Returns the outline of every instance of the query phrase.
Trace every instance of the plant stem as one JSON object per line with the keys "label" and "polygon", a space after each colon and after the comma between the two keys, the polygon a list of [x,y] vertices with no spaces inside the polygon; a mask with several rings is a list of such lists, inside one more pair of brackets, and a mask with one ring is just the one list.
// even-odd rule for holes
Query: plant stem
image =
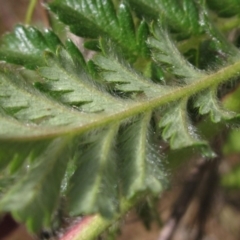
{"label": "plant stem", "polygon": [[[216,72],[200,78],[194,82],[185,86],[181,87],[177,87],[172,89],[168,91],[163,95],[158,96],[153,98],[140,100],[136,103],[133,103],[129,101],[126,102],[126,108],[120,109],[112,114],[103,114],[95,118],[91,121],[86,124],[74,127],[75,126],[53,129],[49,129],[47,133],[44,130],[42,134],[27,136],[15,136],[13,139],[10,135],[8,140],[18,140],[23,141],[23,139],[30,140],[35,140],[48,137],[48,138],[52,138],[66,134],[78,134],[83,133],[95,128],[104,126],[113,122],[126,119],[141,113],[147,111],[160,107],[167,104],[171,102],[177,101],[183,98],[187,98],[202,91],[220,84],[227,81],[232,78],[240,75],[240,61],[238,61],[233,64],[225,67]],[[160,87],[157,85],[152,85],[157,88]],[[7,140],[6,135],[3,139]]]}
{"label": "plant stem", "polygon": [[30,0],[27,11],[25,19],[25,24],[30,24],[32,19],[32,17],[35,7],[37,3],[37,0]]}
{"label": "plant stem", "polygon": [[106,219],[100,216],[101,215],[87,216],[85,217],[77,224],[65,234],[64,235],[60,240],[88,240],[95,239],[104,231],[111,225],[127,213],[130,209],[136,205],[136,203],[142,198],[135,198],[132,200],[125,200],[127,199],[122,200],[121,208],[122,208],[120,213],[115,216],[114,220],[110,219]]}
{"label": "plant stem", "polygon": [[219,16],[216,20],[216,23],[215,23],[220,31],[223,32],[231,31],[232,30],[238,27],[239,27],[240,23],[240,19],[238,15],[233,17],[227,20],[229,21],[227,21],[223,18],[219,18]]}
{"label": "plant stem", "polygon": [[192,48],[194,49],[198,48],[199,44],[207,37],[206,34],[204,34],[200,36],[194,36],[186,40],[182,41],[177,44],[177,48],[178,48],[180,52],[184,53],[188,51],[188,50]]}

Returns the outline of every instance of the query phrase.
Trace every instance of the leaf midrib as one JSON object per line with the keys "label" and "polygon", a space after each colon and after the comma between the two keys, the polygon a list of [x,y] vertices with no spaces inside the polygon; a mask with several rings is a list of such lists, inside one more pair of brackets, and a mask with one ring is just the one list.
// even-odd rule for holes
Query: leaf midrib
{"label": "leaf midrib", "polygon": [[141,113],[161,106],[180,99],[184,97],[188,97],[193,95],[212,86],[216,86],[221,83],[226,81],[233,77],[240,75],[240,60],[233,64],[225,67],[216,72],[201,78],[198,80],[190,84],[183,87],[178,87],[170,92],[164,95],[150,99],[140,100],[134,103],[134,100],[129,106],[129,107],[119,111],[118,113],[107,115],[103,113],[101,117],[96,116],[98,117],[94,120],[86,124],[73,127],[61,127],[50,129],[46,132],[44,131],[40,134],[29,136],[6,136],[4,137],[0,136],[0,139],[21,141],[22,140],[35,140],[48,138],[52,138],[63,135],[68,134],[75,135],[80,134],[95,128],[104,126],[113,122],[120,121],[133,116]]}

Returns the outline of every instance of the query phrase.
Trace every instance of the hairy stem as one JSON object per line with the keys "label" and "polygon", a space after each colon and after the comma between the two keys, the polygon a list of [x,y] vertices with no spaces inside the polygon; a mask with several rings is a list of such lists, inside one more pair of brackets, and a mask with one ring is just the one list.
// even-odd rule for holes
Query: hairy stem
{"label": "hairy stem", "polygon": [[[23,141],[23,139],[29,140],[38,139],[49,137],[50,138],[60,136],[64,134],[80,134],[95,128],[105,126],[111,123],[116,121],[123,120],[149,110],[162,106],[171,102],[177,101],[182,98],[187,98],[208,88],[210,88],[218,85],[229,80],[231,78],[236,77],[240,75],[240,61],[238,61],[233,64],[225,67],[214,73],[208,75],[199,79],[191,84],[182,87],[178,87],[171,90],[167,93],[154,98],[140,100],[136,103],[132,103],[126,108],[119,110],[119,112],[107,115],[103,115],[86,124],[74,127],[64,127],[61,129],[58,128],[49,130],[46,137],[46,133],[30,136],[19,136],[15,137],[9,136],[9,140],[18,140]],[[6,135],[3,139],[7,140]]]}
{"label": "hairy stem", "polygon": [[88,240],[95,239],[102,233],[110,226],[119,219],[123,217],[130,209],[134,207],[139,200],[141,200],[141,198],[135,198],[132,200],[125,200],[127,199],[122,200],[121,208],[121,212],[120,213],[116,215],[114,219],[106,219],[100,216],[101,215],[87,216],[85,217],[77,224],[66,233],[64,235],[60,240]]}

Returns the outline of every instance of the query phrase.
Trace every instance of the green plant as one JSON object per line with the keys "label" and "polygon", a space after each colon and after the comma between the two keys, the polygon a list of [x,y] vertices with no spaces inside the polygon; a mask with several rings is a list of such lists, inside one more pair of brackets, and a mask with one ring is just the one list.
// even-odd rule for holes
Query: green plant
{"label": "green plant", "polygon": [[[205,134],[212,122],[224,126],[238,123],[239,115],[231,110],[231,102],[225,110],[219,98],[226,89],[229,79],[235,87],[240,73],[240,54],[237,48],[238,38],[233,42],[227,41],[223,34],[237,27],[239,3],[232,0],[220,2],[209,0],[207,7],[204,1],[132,0],[122,2],[107,0],[53,0],[47,6],[71,32],[85,39],[84,47],[97,52],[91,60],[86,61],[76,45],[63,34],[64,29],[56,29],[41,31],[34,27],[18,25],[13,32],[3,36],[0,51],[1,64],[0,69],[0,192],[1,196],[0,205],[1,212],[10,212],[17,220],[25,223],[30,231],[38,232],[41,228],[50,226],[62,198],[66,203],[65,210],[71,215],[99,213],[81,236],[75,239],[83,239],[96,237],[117,218],[121,217],[142,198],[158,196],[166,186],[169,177],[164,166],[163,158],[157,146],[159,139],[169,142],[171,149],[191,148],[201,154],[206,160],[215,158],[217,154],[211,146],[211,137]],[[201,129],[199,117],[208,123]],[[216,14],[229,18],[220,21]],[[208,6],[216,13],[210,12]]]}

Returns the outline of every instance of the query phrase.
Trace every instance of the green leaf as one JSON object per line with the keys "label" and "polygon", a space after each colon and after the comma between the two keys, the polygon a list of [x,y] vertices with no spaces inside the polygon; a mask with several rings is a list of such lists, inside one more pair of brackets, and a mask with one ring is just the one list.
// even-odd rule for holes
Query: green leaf
{"label": "green leaf", "polygon": [[158,19],[162,14],[167,19],[167,23],[176,31],[186,36],[190,34],[197,35],[202,32],[202,27],[200,23],[202,12],[200,5],[196,1],[188,0],[181,0],[183,1],[174,0],[170,1],[166,0],[154,0],[150,1],[146,0],[129,0],[130,4],[132,5],[133,9],[137,8],[136,9],[139,15],[145,15],[149,17],[147,18],[154,19]]}
{"label": "green leaf", "polygon": [[182,81],[186,83],[190,83],[194,81],[198,78],[204,76],[205,74],[204,72],[197,69],[187,61],[184,57],[179,51],[171,39],[165,28],[159,25],[155,24],[151,26],[154,36],[148,39],[148,44],[152,50],[152,56],[155,61],[161,66],[165,68],[176,76],[182,78]]}
{"label": "green leaf", "polygon": [[[70,30],[75,34],[79,36],[89,38],[96,39],[100,36],[103,37],[107,37],[116,42],[120,46],[121,46],[126,56],[134,57],[139,54],[140,45],[136,44],[139,38],[139,35],[141,35],[143,45],[144,41],[144,37],[146,37],[145,31],[141,30],[138,31],[138,38],[136,35],[135,30],[135,26],[132,15],[130,9],[126,3],[121,3],[118,7],[118,9],[115,9],[111,0],[98,1],[90,0],[77,1],[75,0],[56,0],[49,4],[50,9],[58,15],[61,21],[70,26]],[[143,28],[141,25],[139,28]]]}
{"label": "green leaf", "polygon": [[234,118],[237,117],[236,113],[235,113],[223,108],[223,106],[221,106],[220,102],[217,98],[216,93],[217,93],[217,89],[215,88],[207,90],[206,91],[200,94],[196,97],[194,102],[194,106],[199,108],[199,110],[200,114],[204,115],[205,114],[210,114],[211,120],[216,123],[221,121],[224,120],[229,120]]}
{"label": "green leaf", "polygon": [[43,52],[46,50],[50,51],[55,52],[58,45],[62,45],[59,39],[51,30],[47,30],[43,33],[33,27],[26,28],[18,24],[15,28],[13,33],[9,33],[5,35],[2,39],[0,51],[0,60],[4,60],[10,63],[12,63],[25,66],[26,68],[33,69],[39,66],[44,65],[44,59]]}
{"label": "green leaf", "polygon": [[[115,10],[112,1],[107,0],[101,1],[85,0],[81,1],[71,0],[56,0],[49,4],[50,9],[58,15],[61,21],[70,26],[71,31],[77,35],[84,37],[91,38],[97,38],[105,33],[115,29],[114,33],[111,34],[116,33],[116,28],[118,27],[118,22]],[[94,31],[91,30],[94,29]]]}
{"label": "green leaf", "polygon": [[121,56],[115,46],[111,41],[100,40],[101,48],[103,55],[98,55],[94,57],[94,61],[101,69],[100,73],[102,78],[106,81],[114,84],[114,87],[118,90],[124,92],[132,92],[143,93],[141,97],[145,98],[148,97],[148,98],[161,95],[165,92],[170,91],[167,87],[155,84],[149,79],[145,78],[131,68],[127,63]]}
{"label": "green leaf", "polygon": [[28,229],[35,232],[39,230],[43,226],[49,226],[55,209],[56,209],[60,193],[61,182],[64,175],[68,160],[69,152],[67,151],[67,147],[70,140],[69,138],[60,138],[52,141],[48,148],[40,155],[38,157],[18,182],[9,189],[0,200],[0,207],[1,211],[11,211],[14,216],[17,220],[26,222]]}
{"label": "green leaf", "polygon": [[[205,30],[207,34],[211,37],[210,44],[208,44],[212,47],[208,50],[211,54],[211,52],[215,52],[215,64],[214,62],[215,67],[221,66],[224,64],[230,64],[234,62],[239,59],[240,59],[240,53],[239,51],[233,43],[227,40],[225,36],[221,33],[211,21],[207,15],[206,14],[203,20],[203,25],[205,26]],[[204,57],[207,59],[208,61],[208,57]]]}
{"label": "green leaf", "polygon": [[170,144],[172,149],[180,149],[185,147],[196,146],[207,146],[207,142],[200,139],[200,138],[196,132],[196,130],[192,124],[191,123],[187,113],[186,107],[187,99],[183,99],[183,100],[177,103],[175,103],[168,107],[165,113],[161,119],[159,123],[159,127],[163,129],[162,136],[165,141],[170,140]]}
{"label": "green leaf", "polygon": [[[41,133],[47,135],[50,129],[55,126],[64,126],[70,124],[89,121],[87,116],[76,111],[69,109],[39,93],[20,75],[12,72],[11,73],[9,68],[5,73],[0,72],[0,104],[2,109],[0,130],[2,138],[4,136],[33,135]],[[19,111],[9,111],[17,108]]]}
{"label": "green leaf", "polygon": [[149,29],[147,24],[145,20],[141,21],[137,30],[136,37],[137,41],[138,51],[140,51],[141,54],[140,55],[144,57],[149,57],[150,53],[149,49],[146,43],[146,41],[150,33],[149,30]]}
{"label": "green leaf", "polygon": [[78,47],[69,39],[65,42],[65,47],[67,51],[73,60],[73,61],[77,61],[80,66],[86,71],[87,71],[87,65],[84,58],[83,54],[79,51]]}
{"label": "green leaf", "polygon": [[103,89],[101,93],[96,85],[95,87],[93,82],[86,74],[82,69],[81,62],[76,61],[63,49],[59,49],[56,55],[50,53],[46,53],[47,67],[42,67],[38,69],[39,74],[48,80],[40,85],[40,90],[41,90],[51,95],[51,97],[79,110],[85,112],[113,111],[117,110],[121,104],[105,92]]}
{"label": "green leaf", "polygon": [[130,9],[127,4],[121,3],[119,6],[118,13],[117,18],[118,16],[119,25],[121,32],[119,33],[122,39],[127,39],[128,41],[129,48],[132,49],[136,48],[136,45],[135,40],[136,42],[135,33],[135,28],[132,16]]}
{"label": "green leaf", "polygon": [[[149,45],[152,49],[152,55],[155,61],[165,67],[173,73],[176,77],[181,78],[182,81],[187,84],[193,82],[198,78],[203,77],[207,75],[207,73],[203,71],[196,68],[187,61],[182,55],[173,43],[168,34],[162,27],[158,26],[153,26],[152,30],[154,35],[154,37],[149,38]],[[217,100],[216,93],[217,91],[215,87],[214,89],[207,90],[203,93],[199,94],[199,96],[194,99],[194,106],[199,108],[199,113],[203,115],[209,113],[213,122],[218,122],[222,119],[231,119],[235,117],[235,114],[223,109],[220,105]],[[238,58],[238,54],[236,52],[235,57],[231,56],[231,59]],[[181,142],[178,136],[176,141],[170,140],[176,142]],[[181,148],[185,144],[181,145],[180,143],[179,147]],[[175,128],[170,127],[171,131]],[[182,134],[174,133],[179,136]],[[178,110],[182,111],[180,107]],[[190,144],[191,143],[186,143],[186,145]],[[188,131],[182,131],[186,133]],[[170,135],[174,135],[172,132]],[[173,142],[171,146],[174,146]],[[184,141],[188,142],[189,141],[183,140]],[[231,49],[231,45],[229,48]],[[171,52],[171,54],[168,53]]]}
{"label": "green leaf", "polygon": [[90,38],[93,47],[97,47],[99,52],[92,60],[86,62],[76,46],[69,40],[63,45],[52,32],[42,33],[34,28],[18,26],[14,33],[5,36],[0,51],[2,60],[0,74],[0,191],[1,195],[0,206],[2,211],[11,212],[18,221],[25,222],[32,231],[49,225],[58,206],[59,198],[64,196],[68,209],[72,215],[99,213],[110,219],[96,218],[102,221],[96,228],[102,230],[121,210],[122,198],[129,200],[125,205],[130,205],[141,195],[156,196],[161,192],[168,177],[162,165],[154,139],[161,137],[153,132],[160,132],[150,119],[161,119],[162,136],[174,149],[178,148],[199,146],[204,149],[201,153],[210,158],[214,156],[207,143],[198,136],[188,115],[187,106],[189,97],[194,100],[202,115],[208,111],[217,122],[222,113],[217,105],[215,96],[211,90],[230,79],[239,77],[240,69],[239,52],[230,43],[226,44],[214,30],[205,12],[203,1],[150,1],[140,0],[136,5],[146,7],[146,12],[152,9],[156,15],[164,15],[173,30],[179,31],[175,38],[192,36],[201,42],[206,36],[196,37],[202,33],[208,33],[220,44],[215,48],[226,55],[224,66],[216,66],[221,70],[215,71],[204,71],[196,69],[182,56],[164,28],[164,22],[158,23],[160,26],[153,25],[153,36],[149,38],[149,45],[152,49],[152,56],[158,64],[165,67],[170,86],[157,84],[153,82],[162,78],[162,68],[158,68],[151,58],[146,40],[149,35],[149,30],[142,14],[139,18],[134,15],[129,3],[114,4],[109,0],[54,0],[49,6],[63,22],[70,26],[70,30],[81,36]]}
{"label": "green leaf", "polygon": [[99,41],[94,39],[95,40],[88,40],[84,42],[84,47],[90,50],[92,50],[98,52],[100,51],[99,46]]}
{"label": "green leaf", "polygon": [[121,134],[119,142],[122,161],[120,164],[121,170],[121,182],[123,193],[127,198],[131,198],[135,196],[137,192],[149,191],[156,195],[163,190],[164,186],[165,173],[163,172],[160,158],[155,146],[154,146],[152,134],[150,126],[151,112],[150,112],[136,118],[132,123],[128,124]]}
{"label": "green leaf", "polygon": [[41,152],[45,150],[49,143],[49,140],[41,141],[24,141],[20,142],[10,141],[4,141],[0,141],[1,146],[0,151],[0,155],[1,159],[0,164],[0,170],[4,172],[4,169],[8,169],[6,170],[11,174],[13,174],[19,170],[23,166],[34,160]]}
{"label": "green leaf", "polygon": [[97,133],[91,134],[86,136],[86,146],[82,146],[81,151],[78,157],[77,168],[71,179],[70,178],[69,188],[67,192],[69,199],[69,210],[71,215],[100,213],[105,217],[111,218],[115,215],[118,208],[118,186],[117,161],[116,163],[117,158],[115,150],[115,140],[118,129],[118,125],[113,125]]}

